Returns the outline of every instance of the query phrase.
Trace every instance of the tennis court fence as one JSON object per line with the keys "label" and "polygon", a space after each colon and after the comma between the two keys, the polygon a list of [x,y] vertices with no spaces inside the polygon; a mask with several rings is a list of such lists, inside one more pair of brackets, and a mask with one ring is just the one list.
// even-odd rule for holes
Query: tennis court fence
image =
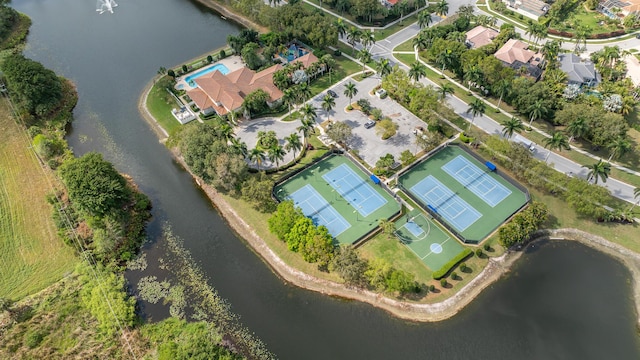
{"label": "tennis court fence", "polygon": [[441,215],[433,211],[427,206],[425,206],[424,202],[420,199],[415,196],[409,191],[400,183],[398,183],[398,187],[415,203],[424,211],[434,218],[452,234],[456,237],[461,241],[468,244],[478,244],[480,240],[475,240],[467,239],[444,220]]}

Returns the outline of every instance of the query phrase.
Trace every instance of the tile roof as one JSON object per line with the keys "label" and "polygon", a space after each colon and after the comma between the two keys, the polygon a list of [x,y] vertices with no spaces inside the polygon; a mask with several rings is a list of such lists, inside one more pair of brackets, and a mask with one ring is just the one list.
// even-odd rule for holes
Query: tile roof
{"label": "tile roof", "polygon": [[528,45],[525,43],[515,39],[509,39],[494,55],[495,57],[504,62],[508,64],[513,64],[515,61],[519,61],[523,63],[527,63],[534,57],[535,53],[528,49]]}
{"label": "tile roof", "polygon": [[[245,96],[258,89],[264,90],[269,96],[269,102],[274,102],[282,98],[283,92],[274,85],[273,80],[273,73],[284,66],[281,64],[276,64],[257,73],[249,68],[244,67],[224,75],[217,70],[209,74],[204,75],[193,80],[199,86],[195,89],[187,91],[187,93],[200,109],[214,108],[218,114],[223,115],[229,112],[240,108],[244,100]],[[305,68],[318,60],[315,55],[309,53],[295,60],[302,63]]]}
{"label": "tile roof", "polygon": [[470,43],[473,48],[477,48],[491,43],[494,38],[500,33],[496,30],[479,25],[466,33],[466,40]]}

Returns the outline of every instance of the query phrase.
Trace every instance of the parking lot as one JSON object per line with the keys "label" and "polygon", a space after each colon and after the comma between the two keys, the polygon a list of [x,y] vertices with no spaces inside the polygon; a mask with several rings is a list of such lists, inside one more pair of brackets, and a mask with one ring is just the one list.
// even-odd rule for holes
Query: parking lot
{"label": "parking lot", "polygon": [[[344,121],[351,127],[354,136],[349,146],[358,152],[360,157],[368,164],[372,166],[383,156],[390,152],[397,160],[402,152],[408,149],[414,154],[418,151],[414,141],[415,136],[413,132],[417,127],[426,128],[426,124],[421,120],[390,98],[380,99],[374,95],[369,94],[372,89],[380,83],[380,79],[376,75],[360,82],[350,79],[344,81],[332,88],[338,96],[335,100],[336,105],[328,115],[322,108],[322,99],[326,93],[321,93],[310,102],[317,109],[318,123],[327,120],[327,114],[332,121]],[[373,107],[381,109],[384,116],[388,117],[398,125],[397,133],[392,137],[383,141],[376,133],[376,127],[366,129],[364,124],[371,120],[361,112],[356,110],[348,112],[344,109],[348,106],[349,100],[344,94],[345,86],[350,80],[357,85],[358,93],[351,101],[355,102],[362,98],[368,99]]]}

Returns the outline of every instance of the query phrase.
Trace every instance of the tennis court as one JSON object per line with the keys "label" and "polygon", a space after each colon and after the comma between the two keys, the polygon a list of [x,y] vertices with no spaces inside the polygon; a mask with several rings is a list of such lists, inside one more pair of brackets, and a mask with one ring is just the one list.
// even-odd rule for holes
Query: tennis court
{"label": "tennis court", "polygon": [[510,195],[511,191],[491,177],[488,170],[483,171],[460,154],[455,158],[444,165],[442,169],[464,186],[468,188],[489,205],[494,207]]}
{"label": "tennis court", "polygon": [[279,201],[290,200],[318,225],[325,225],[331,234],[340,244],[351,244],[378,227],[379,220],[391,218],[400,211],[400,204],[380,186],[373,184],[368,175],[348,158],[340,155],[333,155],[311,165],[275,187],[274,192]]}
{"label": "tennis court", "polygon": [[362,216],[368,216],[388,202],[383,197],[374,190],[372,186],[360,177],[344,163],[336,168],[327,173],[322,176],[333,188],[337,190],[339,194],[358,210]]}
{"label": "tennis court", "polygon": [[315,225],[324,225],[334,237],[340,234],[351,226],[315,189],[309,185],[306,185],[289,196],[290,199],[294,201],[294,205],[300,208],[304,214],[306,216],[312,219]]}
{"label": "tennis court", "polygon": [[403,190],[422,206],[425,211],[429,211],[452,232],[463,241],[476,243],[482,241],[529,201],[528,195],[498,173],[485,170],[485,164],[456,145],[448,145],[400,175],[397,182]]}
{"label": "tennis court", "polygon": [[427,267],[433,271],[437,271],[457,255],[464,250],[464,247],[449,233],[426,215],[420,209],[416,209],[396,221],[396,229],[395,233],[396,237],[412,251]]}
{"label": "tennis court", "polygon": [[425,203],[442,216],[459,231],[464,231],[482,216],[482,215],[470,205],[459,197],[434,177],[429,175],[411,188],[411,191],[419,197]]}

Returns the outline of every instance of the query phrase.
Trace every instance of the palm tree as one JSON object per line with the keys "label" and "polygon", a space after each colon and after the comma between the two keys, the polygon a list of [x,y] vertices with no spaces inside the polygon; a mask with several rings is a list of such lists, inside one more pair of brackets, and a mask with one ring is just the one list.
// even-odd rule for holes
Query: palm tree
{"label": "palm tree", "polygon": [[219,138],[224,139],[226,143],[227,142],[231,141],[235,136],[233,132],[233,127],[228,123],[224,120],[220,119],[221,123],[216,127],[216,134]]}
{"label": "palm tree", "polygon": [[255,147],[249,152],[248,156],[249,160],[257,165],[258,170],[260,170],[262,164],[266,158],[265,155],[264,151],[260,148],[259,147]]}
{"label": "palm tree", "polygon": [[611,166],[608,162],[604,162],[600,159],[598,162],[591,165],[586,165],[582,167],[589,169],[588,178],[589,182],[593,180],[596,185],[600,178],[605,183],[611,171]]}
{"label": "palm tree", "polygon": [[307,83],[306,82],[300,84],[295,88],[295,92],[297,92],[298,98],[300,102],[304,102],[310,98],[312,93],[311,89]]}
{"label": "palm tree", "polygon": [[311,118],[302,117],[301,122],[301,126],[298,127],[297,130],[303,133],[304,141],[305,139],[305,144],[308,143],[308,139],[315,131],[314,126],[315,128],[315,120]]}
{"label": "palm tree", "polygon": [[418,15],[418,24],[421,29],[430,25],[433,20],[429,11],[425,9],[421,11]]}
{"label": "palm tree", "polygon": [[441,0],[436,4],[435,9],[435,13],[441,17],[446,16],[449,10],[449,6],[446,0]]}
{"label": "palm tree", "polygon": [[430,27],[425,29],[421,30],[419,34],[415,37],[413,38],[412,42],[413,46],[418,48],[418,50],[425,50],[429,48],[432,44],[433,42],[433,32]]}
{"label": "palm tree", "polygon": [[369,30],[364,30],[360,36],[360,40],[364,48],[375,45],[376,40],[373,32]]}
{"label": "palm tree", "polygon": [[570,148],[566,135],[559,131],[555,131],[557,132],[553,132],[551,137],[544,140],[544,147],[550,149],[545,159],[545,163],[550,156],[552,150],[555,149],[559,151],[565,150],[569,150]]}
{"label": "palm tree", "polygon": [[286,153],[283,147],[278,144],[275,144],[275,145],[271,147],[267,150],[269,159],[271,162],[275,162],[277,171],[279,168],[279,161],[283,160]]}
{"label": "palm tree", "polygon": [[329,82],[332,83],[331,77],[332,75],[332,70],[336,64],[336,60],[330,55],[332,54],[324,54],[320,59],[320,61],[325,67],[329,72]]}
{"label": "palm tree", "polygon": [[366,64],[372,60],[372,56],[370,52],[370,51],[365,48],[364,48],[359,51],[358,50],[357,56],[358,60],[362,62],[363,66],[363,74],[365,71]]}
{"label": "palm tree", "polygon": [[483,74],[482,71],[478,65],[472,65],[468,67],[467,68],[464,75],[464,79],[466,80],[468,87],[468,92],[471,93],[471,89],[470,88],[472,83],[475,83],[477,85],[479,81],[483,78]]}
{"label": "palm tree", "polygon": [[376,69],[380,77],[380,82],[382,82],[382,79],[392,71],[392,68],[390,63],[388,59],[386,58],[381,58],[376,64]]}
{"label": "palm tree", "polygon": [[355,50],[355,46],[356,42],[360,39],[361,33],[360,29],[359,29],[354,26],[352,26],[347,30],[346,35],[347,41],[352,47],[352,55],[354,54]]}
{"label": "palm tree", "polygon": [[303,119],[312,120],[310,121],[315,121],[316,116],[317,116],[316,112],[316,108],[312,105],[308,103],[306,103],[299,110],[301,114]]}
{"label": "palm tree", "polygon": [[[639,199],[640,197],[640,187],[636,187],[634,190],[634,199]],[[633,204],[629,210],[630,212],[640,201],[640,199]]]}
{"label": "palm tree", "polygon": [[452,51],[451,49],[446,49],[446,50],[438,54],[436,58],[436,63],[441,64],[442,68],[441,69],[443,79],[445,75],[444,71],[447,65],[451,65],[453,64],[455,59],[455,55]]}
{"label": "palm tree", "polygon": [[297,95],[294,88],[289,88],[284,90],[282,100],[288,107],[288,112],[290,115],[291,111],[291,106],[295,103],[297,99],[296,100]]}
{"label": "palm tree", "polygon": [[607,145],[607,147],[610,151],[610,158],[606,161],[610,162],[614,158],[618,159],[623,155],[631,150],[632,150],[632,146],[627,138],[621,136],[616,139]]}
{"label": "palm tree", "polygon": [[327,115],[327,120],[329,120],[330,112],[333,108],[335,105],[335,100],[331,95],[327,94],[323,97],[322,103],[322,107],[325,111]]}
{"label": "palm tree", "polygon": [[407,1],[408,0],[400,0],[394,7],[394,9],[400,13],[400,19],[399,24],[402,25],[404,18],[404,16],[409,9],[409,5]]}
{"label": "palm tree", "polygon": [[528,107],[526,111],[529,113],[530,117],[529,128],[534,120],[542,118],[547,111],[547,109],[543,101],[544,100],[539,99],[533,104]]}
{"label": "palm tree", "polygon": [[348,97],[349,99],[349,105],[351,105],[352,101],[352,99],[358,92],[356,85],[352,82],[351,81],[345,85],[344,95]]}
{"label": "palm tree", "polygon": [[447,96],[453,94],[454,94],[455,90],[453,86],[449,83],[442,83],[438,85],[440,86],[438,90],[438,97],[441,102],[444,102]]}
{"label": "palm tree", "polygon": [[523,130],[524,130],[524,125],[520,119],[514,116],[515,117],[513,117],[502,122],[501,124],[503,127],[502,135],[506,138],[511,138],[515,132],[519,132]]}
{"label": "palm tree", "polygon": [[492,89],[495,94],[499,95],[499,101],[496,108],[500,109],[500,106],[504,96],[508,95],[511,91],[511,83],[509,79],[501,79],[493,85]]}
{"label": "palm tree", "polygon": [[293,133],[284,139],[286,140],[285,149],[288,151],[293,151],[294,159],[295,162],[296,160],[296,152],[302,149],[302,142],[300,141],[300,137],[298,133]]}
{"label": "palm tree", "polygon": [[416,61],[411,64],[411,67],[408,73],[409,77],[415,81],[415,82],[419,82],[421,78],[426,76],[427,69],[425,65],[418,61]]}
{"label": "palm tree", "polygon": [[235,138],[231,138],[230,143],[231,141],[231,147],[246,158],[248,155],[248,151],[246,143],[237,138],[233,137]]}
{"label": "palm tree", "polygon": [[469,107],[466,112],[472,114],[472,120],[469,124],[467,131],[469,130],[471,126],[474,122],[476,116],[482,116],[485,112],[486,108],[486,104],[480,99],[476,98],[475,97],[473,102],[469,104]]}
{"label": "palm tree", "polygon": [[336,29],[338,33],[339,37],[344,37],[347,32],[347,26],[342,18],[338,18],[334,24],[334,26]]}
{"label": "palm tree", "polygon": [[566,130],[570,136],[569,142],[572,142],[574,139],[579,138],[587,134],[590,129],[584,117],[579,117],[569,123]]}

